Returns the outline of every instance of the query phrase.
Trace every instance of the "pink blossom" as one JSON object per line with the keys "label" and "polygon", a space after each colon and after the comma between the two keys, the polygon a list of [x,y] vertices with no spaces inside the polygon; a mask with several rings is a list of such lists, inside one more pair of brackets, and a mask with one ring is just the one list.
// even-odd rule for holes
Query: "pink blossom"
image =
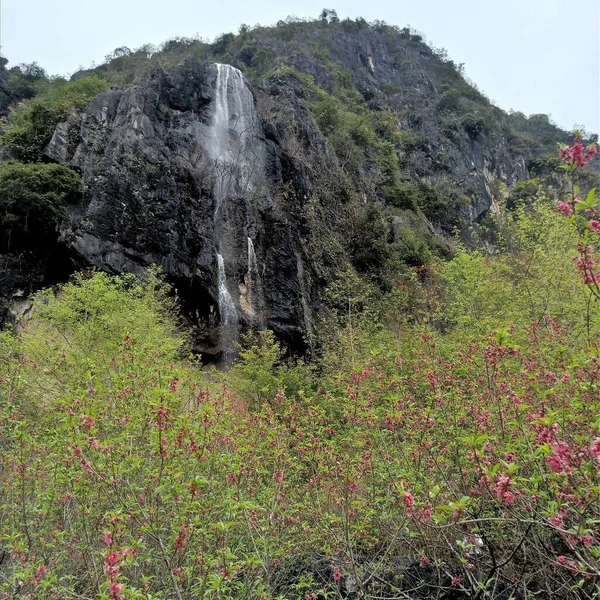
{"label": "pink blossom", "polygon": [[113,535],[111,531],[107,531],[104,535],[104,543],[107,545],[111,545],[113,540],[112,539],[112,535]]}
{"label": "pink blossom", "polygon": [[590,230],[591,231],[597,234],[600,234],[600,223],[596,220],[593,219],[589,221],[588,226]]}
{"label": "pink blossom", "polygon": [[456,587],[460,585],[462,580],[461,579],[460,577],[453,577],[451,582],[451,586],[454,587]]}
{"label": "pink blossom", "polygon": [[591,453],[593,457],[600,460],[600,437],[598,437],[592,442],[591,449]]}
{"label": "pink blossom", "polygon": [[560,212],[567,216],[571,216],[573,213],[573,209],[570,203],[561,201],[557,203],[556,209]]}

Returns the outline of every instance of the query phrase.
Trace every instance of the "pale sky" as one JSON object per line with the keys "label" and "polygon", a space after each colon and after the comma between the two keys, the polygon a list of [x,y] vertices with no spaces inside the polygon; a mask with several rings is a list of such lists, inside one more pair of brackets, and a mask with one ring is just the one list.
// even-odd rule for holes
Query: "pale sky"
{"label": "pale sky", "polygon": [[593,0],[342,0],[327,6],[324,0],[264,0],[260,2],[245,0],[100,0],[0,0],[2,8],[2,53],[13,64],[36,61],[52,74],[68,74],[102,60],[105,55],[120,46],[135,48],[147,43],[157,44],[172,37],[198,35],[211,40],[220,33],[238,30],[240,24],[272,24],[289,15],[316,18],[324,7],[336,9],[340,18],[361,16],[368,21],[378,19],[401,27],[408,25],[422,32],[430,43],[437,47],[445,47],[453,61],[465,64],[466,73],[492,101],[505,110],[550,114],[557,124],[567,129],[583,124],[589,132],[600,132],[600,1]]}

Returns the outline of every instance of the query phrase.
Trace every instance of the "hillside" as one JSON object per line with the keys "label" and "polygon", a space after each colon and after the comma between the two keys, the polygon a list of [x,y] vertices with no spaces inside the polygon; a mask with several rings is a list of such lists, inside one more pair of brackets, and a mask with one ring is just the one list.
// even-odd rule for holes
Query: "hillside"
{"label": "hillside", "polygon": [[[339,22],[331,16],[310,22],[290,20],[269,28],[259,27],[221,36],[213,44],[178,38],[156,48],[117,49],[104,65],[74,75],[71,81],[48,80],[36,65],[3,73],[4,91],[12,97],[12,108],[2,134],[3,157],[29,164],[57,163],[75,171],[82,178],[81,192],[59,191],[61,206],[41,220],[56,222],[57,230],[21,226],[18,214],[3,223],[4,300],[63,279],[73,270],[91,266],[115,273],[161,264],[175,286],[188,318],[195,324],[198,349],[208,356],[224,352],[220,338],[234,335],[220,331],[218,254],[226,254],[224,268],[234,307],[234,329],[266,324],[297,353],[303,351],[317,321],[334,309],[325,297],[325,287],[342,277],[358,277],[385,293],[395,286],[400,272],[452,254],[451,234],[458,228],[465,242],[496,206],[506,202],[515,183],[553,172],[556,141],[568,141],[568,134],[551,125],[544,116],[505,115],[470,84],[444,52],[431,49],[412,31],[360,20]],[[234,65],[246,78],[229,84],[226,101],[231,104],[248,83],[253,99],[244,109],[252,124],[252,155],[261,156],[252,190],[230,189],[223,216],[215,219],[215,178],[223,177],[203,139],[216,110],[214,62]],[[262,272],[259,282],[248,266],[250,242]],[[224,135],[241,135],[234,123]]]}

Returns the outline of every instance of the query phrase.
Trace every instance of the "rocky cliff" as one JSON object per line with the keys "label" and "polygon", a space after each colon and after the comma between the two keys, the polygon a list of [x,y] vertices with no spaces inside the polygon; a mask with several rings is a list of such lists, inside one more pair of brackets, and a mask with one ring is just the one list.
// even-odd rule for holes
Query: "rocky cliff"
{"label": "rocky cliff", "polygon": [[[270,327],[291,344],[301,345],[304,326],[309,320],[311,285],[300,235],[284,206],[278,203],[284,184],[281,147],[265,136],[263,124],[256,111],[254,94],[240,72],[231,66],[190,61],[167,72],[157,68],[137,85],[100,94],[84,112],[59,125],[46,151],[47,158],[68,164],[81,173],[84,185],[83,201],[70,207],[68,215],[59,226],[60,239],[81,266],[93,266],[110,272],[137,271],[158,263],[174,284],[188,318],[196,325],[199,346],[205,353],[216,354],[230,345],[239,327]],[[81,140],[75,145],[69,143],[71,128],[76,128]]]}

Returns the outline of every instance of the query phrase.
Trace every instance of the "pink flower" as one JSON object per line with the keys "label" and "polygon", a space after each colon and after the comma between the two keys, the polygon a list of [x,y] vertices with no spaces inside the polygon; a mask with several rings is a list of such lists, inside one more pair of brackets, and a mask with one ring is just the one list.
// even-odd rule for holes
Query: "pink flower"
{"label": "pink flower", "polygon": [[43,564],[37,569],[34,582],[37,585],[46,572],[46,568]]}
{"label": "pink flower", "polygon": [[121,593],[122,589],[122,584],[116,582],[111,584],[110,588],[110,592],[112,596],[116,598],[117,596],[118,598]]}
{"label": "pink flower", "polygon": [[600,437],[598,437],[592,442],[591,449],[591,453],[593,457],[600,460]]}
{"label": "pink flower", "polygon": [[109,546],[112,544],[112,535],[113,535],[111,531],[107,531],[104,535],[104,543]]}
{"label": "pink flower", "polygon": [[431,564],[431,559],[427,556],[425,555],[420,558],[421,563],[425,564],[423,565],[427,565]]}
{"label": "pink flower", "polygon": [[567,216],[571,216],[573,213],[573,209],[570,203],[561,201],[557,203],[556,209],[560,212]]}
{"label": "pink flower", "polygon": [[504,501],[508,504],[513,504],[515,501],[515,495],[511,492],[506,492],[504,495]]}
{"label": "pink flower", "polygon": [[451,582],[451,586],[454,587],[456,587],[460,585],[462,580],[461,579],[460,577],[453,577]]}
{"label": "pink flower", "polygon": [[587,147],[586,154],[586,158],[588,161],[592,159],[597,152],[597,146],[596,144],[592,144]]}
{"label": "pink flower", "polygon": [[587,536],[582,536],[582,540],[583,544],[587,547],[592,546],[594,542],[594,538],[591,536],[585,535]]}
{"label": "pink flower", "polygon": [[413,495],[408,492],[407,491],[404,495],[403,501],[406,507],[410,508],[414,506],[415,501]]}
{"label": "pink flower", "polygon": [[588,224],[589,229],[595,233],[600,235],[600,224],[597,220],[591,219]]}
{"label": "pink flower", "polygon": [[339,567],[335,566],[334,569],[333,577],[334,581],[338,582],[341,578],[341,573]]}

